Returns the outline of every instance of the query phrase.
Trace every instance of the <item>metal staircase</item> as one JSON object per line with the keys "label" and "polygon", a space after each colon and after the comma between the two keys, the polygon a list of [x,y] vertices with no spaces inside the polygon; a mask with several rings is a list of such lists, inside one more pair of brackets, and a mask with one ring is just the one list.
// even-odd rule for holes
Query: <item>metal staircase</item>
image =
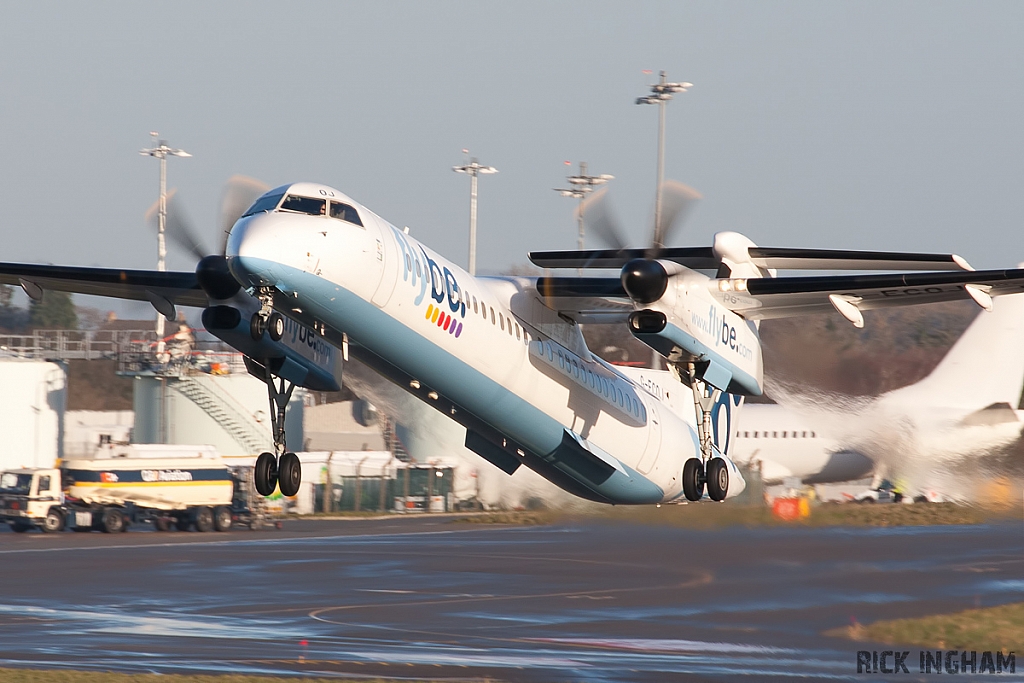
{"label": "metal staircase", "polygon": [[254,454],[269,449],[272,442],[269,432],[261,428],[255,420],[229,395],[210,384],[186,375],[171,383],[171,386],[202,409],[228,433],[246,452]]}

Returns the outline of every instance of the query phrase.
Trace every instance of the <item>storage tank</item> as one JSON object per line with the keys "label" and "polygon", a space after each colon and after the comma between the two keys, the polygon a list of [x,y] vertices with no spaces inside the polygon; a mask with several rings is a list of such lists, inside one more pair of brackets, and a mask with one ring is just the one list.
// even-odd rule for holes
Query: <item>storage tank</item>
{"label": "storage tank", "polygon": [[[134,390],[135,421],[133,443],[210,444],[223,456],[253,455],[265,451],[273,451],[268,393],[265,383],[247,374],[236,374],[221,376],[198,373],[179,377],[136,376]],[[286,429],[289,451],[303,451],[303,390],[296,389],[287,408]]]}
{"label": "storage tank", "polygon": [[66,400],[66,370],[58,363],[30,359],[0,358],[0,431],[3,435],[3,446],[0,450],[0,469],[10,469],[22,467],[52,467],[57,459],[62,457],[63,425]]}

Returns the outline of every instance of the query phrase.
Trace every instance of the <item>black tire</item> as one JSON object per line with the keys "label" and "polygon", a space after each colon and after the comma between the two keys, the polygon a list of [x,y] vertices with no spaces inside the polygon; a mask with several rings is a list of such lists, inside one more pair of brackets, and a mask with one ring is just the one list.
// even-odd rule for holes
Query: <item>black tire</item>
{"label": "black tire", "polygon": [[126,521],[122,512],[116,508],[109,508],[103,514],[101,525],[101,530],[105,533],[119,533],[125,530],[126,526]]}
{"label": "black tire", "polygon": [[21,523],[11,523],[10,526],[11,530],[16,533],[23,533],[27,531],[32,526]]}
{"label": "black tire", "polygon": [[267,325],[267,331],[270,337],[274,341],[280,341],[284,334],[285,322],[282,315],[276,312],[269,317]]}
{"label": "black tire", "polygon": [[215,508],[214,507],[213,516],[214,527],[216,531],[221,532],[228,531],[232,525],[232,519],[231,510],[224,506],[219,506]]}
{"label": "black tire", "polygon": [[200,506],[195,511],[195,518],[194,523],[196,531],[201,532],[210,532],[214,527],[214,518],[213,511],[207,506]]}
{"label": "black tire", "polygon": [[295,453],[285,453],[280,459],[278,466],[278,482],[282,495],[288,497],[295,496],[298,492],[301,482],[301,463]]}
{"label": "black tire", "polygon": [[155,530],[161,532],[166,532],[170,530],[171,525],[171,521],[168,517],[160,516],[152,518],[152,522]]}
{"label": "black tire", "polygon": [[57,508],[51,508],[48,512],[46,517],[40,527],[41,531],[45,533],[54,533],[62,531],[65,525],[63,514]]}
{"label": "black tire", "polygon": [[188,531],[192,524],[191,520],[187,514],[182,514],[177,516],[175,522],[175,526],[178,531]]}
{"label": "black tire", "polygon": [[685,497],[690,501],[694,502],[700,500],[704,492],[704,469],[703,464],[698,458],[690,458],[684,464],[682,475],[682,483]]}
{"label": "black tire", "polygon": [[261,340],[266,329],[266,322],[262,316],[258,312],[253,314],[250,323],[250,332],[251,336],[254,341],[259,341]]}
{"label": "black tire", "polygon": [[277,461],[274,455],[265,451],[257,459],[253,470],[254,486],[259,494],[266,497],[272,495],[277,485],[278,466]]}
{"label": "black tire", "polygon": [[723,458],[717,457],[709,460],[707,467],[706,479],[708,494],[711,499],[715,501],[723,501],[726,497],[729,485],[729,477],[728,466],[726,462]]}

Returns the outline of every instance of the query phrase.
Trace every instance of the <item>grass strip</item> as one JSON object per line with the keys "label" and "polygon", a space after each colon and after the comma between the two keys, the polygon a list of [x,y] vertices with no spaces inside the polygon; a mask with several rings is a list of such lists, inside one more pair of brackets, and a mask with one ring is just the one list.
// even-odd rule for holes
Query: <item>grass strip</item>
{"label": "grass strip", "polygon": [[515,511],[487,513],[453,519],[451,523],[517,525],[539,525],[557,523],[585,523],[589,521],[606,521],[700,529],[720,528],[728,526],[881,527],[944,525],[971,525],[1008,519],[1006,514],[951,503],[885,504],[824,503],[812,506],[809,518],[795,521],[783,521],[773,517],[770,510],[764,507],[701,502],[686,505],[640,506],[581,506],[571,510]]}
{"label": "grass strip", "polygon": [[857,624],[827,631],[825,635],[848,638],[854,640],[904,644],[944,650],[1005,651],[1024,652],[1024,603],[1012,603],[995,607],[968,610],[951,614],[881,621],[867,625]]}

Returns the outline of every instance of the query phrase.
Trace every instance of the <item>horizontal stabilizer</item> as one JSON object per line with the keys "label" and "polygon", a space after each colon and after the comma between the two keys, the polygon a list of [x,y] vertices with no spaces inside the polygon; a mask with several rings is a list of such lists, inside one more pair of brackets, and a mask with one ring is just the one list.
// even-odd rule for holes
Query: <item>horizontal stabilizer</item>
{"label": "horizontal stabilizer", "polygon": [[989,426],[998,424],[1013,423],[1021,422],[1017,414],[1008,403],[1003,402],[993,404],[983,409],[974,412],[968,415],[961,420],[961,426]]}

